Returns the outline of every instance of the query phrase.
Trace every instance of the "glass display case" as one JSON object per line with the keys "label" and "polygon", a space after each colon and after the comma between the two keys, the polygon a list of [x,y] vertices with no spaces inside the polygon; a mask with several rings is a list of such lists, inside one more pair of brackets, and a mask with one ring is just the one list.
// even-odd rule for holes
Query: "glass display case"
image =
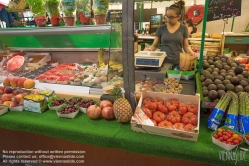
{"label": "glass display case", "polygon": [[[63,86],[70,86],[73,89],[85,88],[90,90],[81,90],[85,93],[99,94],[104,93],[103,86],[107,87],[117,80],[122,76],[123,69],[122,62],[122,43],[121,28],[119,24],[114,24],[110,25],[106,25],[96,26],[92,25],[86,26],[59,27],[33,28],[11,28],[0,30],[0,41],[2,44],[2,49],[5,48],[10,50],[11,54],[2,56],[0,83],[5,77],[10,76],[24,77],[37,80],[39,87],[45,86],[50,87],[57,87],[59,86],[64,89]],[[7,61],[17,55],[17,54],[24,55],[25,61],[21,66],[21,68],[14,72],[9,70],[5,65]],[[72,86],[78,86],[77,88]]]}

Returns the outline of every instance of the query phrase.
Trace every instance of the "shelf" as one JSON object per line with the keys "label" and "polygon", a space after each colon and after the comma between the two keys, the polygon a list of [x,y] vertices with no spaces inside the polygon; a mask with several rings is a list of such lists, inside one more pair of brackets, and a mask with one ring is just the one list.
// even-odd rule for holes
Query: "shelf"
{"label": "shelf", "polygon": [[[221,39],[214,39],[210,38],[206,38],[203,40],[208,41],[221,41]],[[190,40],[194,41],[198,41],[202,40],[202,38],[187,38]]]}
{"label": "shelf", "polygon": [[12,28],[2,29],[0,32],[0,36],[18,36],[31,35],[29,34],[36,35],[59,35],[68,34],[70,31],[70,34],[77,34],[82,33],[86,34],[87,33],[109,33],[114,30],[111,25],[104,25],[100,26],[84,26],[76,27],[78,26],[60,27],[53,27],[35,28]]}

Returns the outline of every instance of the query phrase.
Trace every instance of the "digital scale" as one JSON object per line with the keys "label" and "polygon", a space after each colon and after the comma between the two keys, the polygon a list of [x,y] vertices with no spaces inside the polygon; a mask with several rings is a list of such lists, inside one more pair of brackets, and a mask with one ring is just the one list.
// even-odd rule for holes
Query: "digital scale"
{"label": "digital scale", "polygon": [[165,58],[166,58],[166,54],[165,52],[157,51],[141,51],[137,52],[134,56],[135,60],[134,59],[135,65],[135,67],[155,67],[153,68],[157,67],[157,68],[161,67],[163,63]]}

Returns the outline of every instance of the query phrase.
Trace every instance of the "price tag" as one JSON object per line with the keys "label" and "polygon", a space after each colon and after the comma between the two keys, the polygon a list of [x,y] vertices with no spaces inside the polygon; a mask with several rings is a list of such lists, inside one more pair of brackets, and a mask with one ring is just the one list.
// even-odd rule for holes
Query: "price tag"
{"label": "price tag", "polygon": [[24,110],[30,111],[33,112],[41,113],[42,111],[41,110],[40,103],[39,102],[35,102],[28,100],[24,100]]}

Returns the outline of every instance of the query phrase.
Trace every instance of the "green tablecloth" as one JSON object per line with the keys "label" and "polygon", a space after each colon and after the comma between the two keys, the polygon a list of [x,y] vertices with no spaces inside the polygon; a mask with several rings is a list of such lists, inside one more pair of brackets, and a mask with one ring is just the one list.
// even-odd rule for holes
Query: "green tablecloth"
{"label": "green tablecloth", "polygon": [[[129,123],[125,124],[121,124],[114,120],[112,121],[107,121],[103,119],[95,120],[90,120],[84,113],[80,113],[73,119],[59,118],[54,111],[47,111],[42,114],[24,111],[22,112],[9,112],[1,116],[0,117],[0,128],[22,131],[39,134],[73,141],[98,146],[112,148],[117,148],[141,154],[173,158],[207,163],[217,165],[222,165],[226,166],[231,165],[235,165],[235,161],[228,160],[222,161],[219,156],[219,152],[223,150],[223,149],[213,144],[211,138],[212,131],[207,128],[207,117],[202,116],[200,125],[200,134],[197,142],[188,141],[143,133],[139,133],[132,131]],[[246,154],[246,161],[237,161],[236,165],[249,165],[249,151]],[[246,148],[249,148],[249,146],[244,143],[239,146]],[[240,151],[238,148],[238,154]]]}

